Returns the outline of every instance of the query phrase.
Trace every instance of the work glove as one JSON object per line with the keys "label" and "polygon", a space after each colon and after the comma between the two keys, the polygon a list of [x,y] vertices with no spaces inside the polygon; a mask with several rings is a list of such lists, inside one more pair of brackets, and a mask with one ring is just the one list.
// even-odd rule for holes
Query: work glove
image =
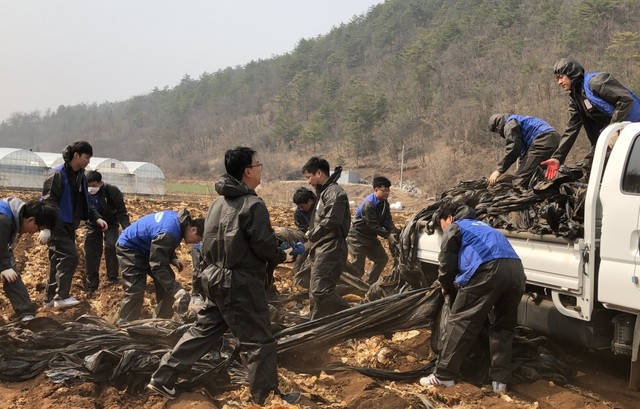
{"label": "work glove", "polygon": [[11,268],[1,271],[0,275],[3,281],[8,283],[12,283],[16,281],[17,280],[19,276],[17,272]]}
{"label": "work glove", "polygon": [[489,186],[493,186],[497,183],[497,179],[502,175],[502,173],[496,170],[489,176],[488,180],[488,184]]}
{"label": "work glove", "polygon": [[98,218],[96,222],[96,224],[100,227],[102,232],[105,232],[108,228],[108,224],[102,218]]}
{"label": "work glove", "polygon": [[39,234],[38,237],[38,241],[42,244],[47,244],[49,241],[51,237],[51,231],[48,229],[42,229]]}
{"label": "work glove", "polygon": [[175,312],[180,315],[184,315],[188,310],[191,298],[189,293],[185,289],[181,288],[181,289],[177,291],[174,295],[174,302],[173,307]]}
{"label": "work glove", "polygon": [[297,256],[298,255],[300,255],[304,253],[306,249],[305,248],[305,244],[301,242],[298,242],[293,245],[293,254]]}
{"label": "work glove", "polygon": [[171,262],[171,264],[175,266],[178,270],[180,272],[182,272],[184,268],[184,265],[182,261],[177,258],[174,258]]}
{"label": "work glove", "polygon": [[551,159],[541,162],[541,165],[546,166],[545,177],[548,181],[556,177],[558,169],[560,165],[559,161],[556,159]]}

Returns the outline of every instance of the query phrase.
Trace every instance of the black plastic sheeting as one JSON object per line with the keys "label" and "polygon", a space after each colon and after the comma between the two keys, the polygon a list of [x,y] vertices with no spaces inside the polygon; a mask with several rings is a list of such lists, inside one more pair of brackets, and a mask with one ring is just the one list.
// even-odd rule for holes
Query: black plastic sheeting
{"label": "black plastic sheeting", "polygon": [[[158,365],[160,359],[177,341],[188,327],[174,321],[156,319],[135,321],[122,327],[114,327],[98,317],[82,316],[77,321],[61,323],[49,318],[37,318],[29,322],[12,324],[0,327],[0,381],[20,381],[30,379],[43,372],[54,382],[60,383],[77,380],[111,384],[130,393],[140,393]],[[359,305],[330,316],[291,327],[276,333],[280,364],[305,373],[351,369],[376,378],[394,380],[411,380],[430,372],[432,364],[407,373],[355,367],[299,368],[300,362],[344,340],[432,326],[433,339],[437,340],[440,332],[441,314],[446,314],[447,310],[439,287],[401,293],[379,300]],[[208,353],[183,375],[177,387],[182,390],[203,388],[212,394],[246,383],[246,367],[233,337],[225,336],[222,349]],[[564,383],[571,374],[567,366],[532,341],[517,341],[514,351],[518,351],[518,345],[524,345],[514,361],[517,371],[516,380],[529,381],[542,378]],[[486,335],[469,358],[469,363],[463,371],[466,380],[480,384],[486,381],[489,365],[487,339]]]}
{"label": "black plastic sheeting", "polygon": [[416,213],[406,223],[400,235],[396,250],[397,255],[391,273],[372,285],[366,296],[368,300],[374,300],[414,289],[428,287],[437,277],[437,270],[431,266],[422,266],[417,258],[419,234],[423,228],[432,235],[437,221],[432,220],[434,214],[445,201],[454,201],[475,208],[477,218],[494,227],[512,232],[527,232],[537,236],[552,235],[570,242],[583,236],[584,207],[587,185],[575,180],[583,174],[579,168],[563,167],[561,173],[552,181],[541,180],[534,184],[534,188],[523,193],[514,191],[508,178],[503,178],[503,182],[493,187],[488,187],[486,178],[464,181],[445,191],[428,205]]}

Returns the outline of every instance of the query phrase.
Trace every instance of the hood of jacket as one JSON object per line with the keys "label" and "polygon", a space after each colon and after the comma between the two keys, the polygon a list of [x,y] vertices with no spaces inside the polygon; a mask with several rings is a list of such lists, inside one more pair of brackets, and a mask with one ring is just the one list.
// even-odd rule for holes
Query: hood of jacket
{"label": "hood of jacket", "polygon": [[215,189],[218,194],[227,198],[235,198],[248,195],[256,195],[255,191],[236,179],[232,175],[224,174],[216,181],[215,185]]}
{"label": "hood of jacket", "polygon": [[490,117],[488,124],[488,130],[491,132],[497,133],[504,138],[504,128],[508,118],[511,115],[507,113],[503,113],[499,114],[495,114]]}
{"label": "hood of jacket", "polygon": [[584,75],[584,69],[579,62],[573,59],[569,58],[562,58],[555,64],[554,69],[554,75],[567,75],[572,82],[573,83],[582,82]]}

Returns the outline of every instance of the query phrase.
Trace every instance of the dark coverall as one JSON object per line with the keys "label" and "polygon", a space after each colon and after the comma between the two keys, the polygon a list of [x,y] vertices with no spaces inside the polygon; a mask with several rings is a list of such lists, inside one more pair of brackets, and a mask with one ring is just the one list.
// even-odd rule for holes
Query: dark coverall
{"label": "dark coverall", "polygon": [[[22,218],[22,213],[24,206],[24,202],[16,198],[8,198],[0,202],[0,272],[9,269],[14,269],[17,273],[15,261],[12,250],[18,235]],[[12,283],[3,282],[3,289],[13,308],[19,318],[29,315],[35,315],[35,307],[31,301],[27,290],[18,272],[18,279]]]}
{"label": "dark coverall", "polygon": [[372,284],[376,282],[388,262],[388,256],[377,236],[388,238],[395,228],[393,223],[388,201],[379,201],[373,192],[364,199],[356,213],[353,224],[347,238],[348,249],[354,260],[348,264],[347,270],[358,277],[363,277],[366,257],[372,261],[373,265],[368,272],[368,283]]}
{"label": "dark coverall", "polygon": [[122,193],[118,187],[105,183],[95,195],[90,195],[90,199],[98,212],[108,224],[108,229],[103,233],[100,227],[90,222],[85,223],[85,238],[84,245],[86,269],[86,286],[88,291],[96,291],[99,285],[99,269],[103,251],[103,240],[104,247],[107,282],[113,284],[118,282],[118,264],[115,247],[119,234],[118,224],[124,229],[131,224]]}
{"label": "dark coverall", "polygon": [[224,175],[216,182],[215,189],[222,196],[212,204],[206,218],[202,246],[202,285],[207,299],[206,306],[198,311],[196,321],[186,332],[171,351],[162,358],[160,366],[152,376],[153,380],[168,387],[175,384],[180,372],[188,369],[205,354],[220,345],[219,341],[228,328],[238,340],[248,357],[249,384],[254,402],[263,404],[271,391],[276,391],[278,387],[276,343],[272,333],[265,287],[266,266],[270,261],[281,262],[286,259],[285,253],[278,248],[277,239],[271,226],[268,211],[264,203],[252,190],[229,175]]}
{"label": "dark coverall", "polygon": [[[309,249],[297,257],[292,268],[292,272],[294,279],[294,283],[305,288],[309,288],[311,265],[308,257],[309,253]],[[294,224],[301,232],[305,233],[308,231],[309,225],[313,216],[313,212],[306,213],[297,207],[294,212]]]}
{"label": "dark coverall", "polygon": [[576,140],[580,130],[583,126],[592,147],[583,160],[582,166],[585,179],[589,176],[598,137],[603,129],[610,124],[627,120],[638,120],[628,118],[631,111],[634,100],[628,90],[621,83],[608,73],[599,73],[592,77],[588,85],[594,94],[613,105],[615,109],[611,115],[598,109],[588,100],[584,88],[584,75],[569,76],[572,81],[569,105],[569,111],[570,117],[557,149],[551,158],[556,159],[563,163]]}
{"label": "dark coverall", "polygon": [[[175,294],[182,288],[175,278],[175,274],[171,267],[171,261],[177,257],[175,251],[182,239],[187,222],[180,220],[178,213],[171,211],[165,211],[148,215],[139,219],[122,232],[115,247],[122,278],[125,294],[120,306],[119,315],[119,321],[131,321],[139,319],[146,287],[147,276],[151,277],[154,282],[157,303],[155,311],[155,318],[172,318]],[[158,220],[160,213],[163,217]]]}
{"label": "dark coverall", "polygon": [[514,187],[524,191],[528,189],[532,177],[542,161],[548,160],[558,147],[560,136],[553,128],[549,131],[534,136],[534,140],[524,154],[522,154],[522,148],[527,145],[523,142],[523,126],[518,120],[514,119],[508,120],[511,114],[504,114],[491,117],[495,120],[494,125],[491,129],[505,139],[505,153],[495,169],[503,175],[519,158],[520,161],[512,183]]}
{"label": "dark coverall", "polygon": [[95,224],[100,216],[89,199],[84,169],[75,173],[66,161],[64,165],[54,168],[43,184],[43,202],[60,210],[60,219],[51,233],[49,248],[50,270],[47,289],[44,302],[48,303],[54,299],[65,299],[70,297],[70,290],[74,273],[78,263],[78,256],[76,246],[76,230],[82,220],[87,220]]}
{"label": "dark coverall", "polygon": [[[511,364],[513,333],[517,320],[517,309],[525,287],[526,279],[522,264],[506,239],[500,232],[476,220],[470,220],[482,226],[468,226],[463,230],[457,219],[444,233],[439,258],[439,281],[446,293],[453,294],[457,291],[446,326],[442,349],[439,353],[435,371],[436,376],[443,380],[454,380],[459,378],[461,365],[475,342],[491,309],[495,310],[495,322],[490,327],[490,345],[491,367],[489,375],[492,380],[503,383],[509,383],[511,376]],[[481,255],[481,259],[490,259],[473,270],[470,264],[479,259],[469,258],[468,250]],[[506,255],[510,258],[492,258],[492,254]]]}
{"label": "dark coverall", "polygon": [[307,234],[310,242],[309,256],[312,264],[309,293],[310,299],[310,318],[314,320],[347,308],[349,304],[336,294],[336,285],[345,266],[347,255],[346,237],[350,227],[350,211],[347,193],[336,183],[342,171],[336,170],[324,185],[319,188],[316,193],[318,199],[314,212],[314,217]]}

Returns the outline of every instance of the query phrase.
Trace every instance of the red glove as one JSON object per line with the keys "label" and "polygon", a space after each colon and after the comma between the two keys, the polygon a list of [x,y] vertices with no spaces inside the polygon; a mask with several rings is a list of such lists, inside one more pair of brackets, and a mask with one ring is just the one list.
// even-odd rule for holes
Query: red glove
{"label": "red glove", "polygon": [[559,161],[556,159],[551,159],[541,162],[541,165],[546,166],[545,179],[550,180],[556,177],[558,169],[560,165]]}

